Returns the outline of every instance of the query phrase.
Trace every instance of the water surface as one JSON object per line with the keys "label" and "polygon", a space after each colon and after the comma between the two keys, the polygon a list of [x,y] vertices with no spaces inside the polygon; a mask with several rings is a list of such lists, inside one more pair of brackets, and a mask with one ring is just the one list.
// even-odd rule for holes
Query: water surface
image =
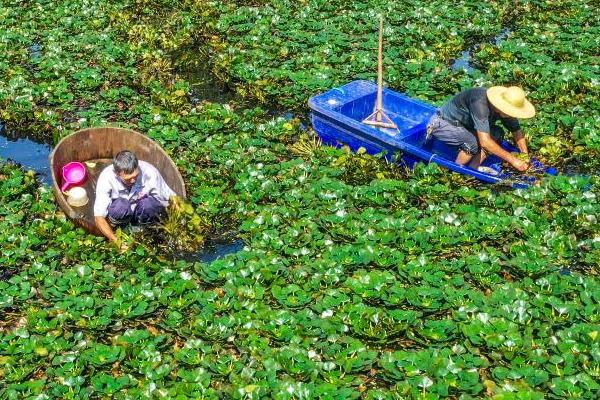
{"label": "water surface", "polygon": [[10,160],[28,169],[35,171],[38,175],[41,182],[51,185],[52,181],[49,160],[49,155],[52,150],[52,146],[48,143],[41,142],[26,135],[8,130],[4,124],[0,123],[0,158],[6,160]]}

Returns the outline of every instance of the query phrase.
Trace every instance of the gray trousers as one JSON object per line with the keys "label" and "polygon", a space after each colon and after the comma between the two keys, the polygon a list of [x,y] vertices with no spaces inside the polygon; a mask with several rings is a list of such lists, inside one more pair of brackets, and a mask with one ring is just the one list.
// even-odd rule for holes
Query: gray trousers
{"label": "gray trousers", "polygon": [[[435,114],[430,120],[427,127],[427,136],[433,135],[432,136],[448,145],[464,151],[469,154],[474,155],[480,153],[480,146],[476,134],[468,130],[461,125],[456,125],[447,121],[437,114]],[[499,127],[495,125],[491,127],[491,136],[499,143],[503,140],[504,131]]]}

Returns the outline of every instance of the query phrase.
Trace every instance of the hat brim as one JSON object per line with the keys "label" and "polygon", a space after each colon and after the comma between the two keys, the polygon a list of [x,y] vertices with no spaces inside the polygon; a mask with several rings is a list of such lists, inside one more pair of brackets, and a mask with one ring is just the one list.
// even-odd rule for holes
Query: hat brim
{"label": "hat brim", "polygon": [[508,89],[502,86],[495,86],[488,89],[486,93],[488,99],[492,105],[502,112],[514,118],[525,119],[534,117],[536,113],[535,108],[527,99],[524,99],[524,103],[522,107],[516,107],[504,100],[502,94]]}

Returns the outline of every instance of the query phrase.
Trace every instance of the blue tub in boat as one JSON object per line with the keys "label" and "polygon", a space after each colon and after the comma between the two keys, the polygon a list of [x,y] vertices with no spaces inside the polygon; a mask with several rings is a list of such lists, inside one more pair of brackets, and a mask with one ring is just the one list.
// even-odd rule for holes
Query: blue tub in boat
{"label": "blue tub in boat", "polygon": [[[487,173],[454,163],[458,152],[435,138],[426,139],[426,126],[430,118],[436,111],[437,107],[386,88],[383,92],[383,103],[386,114],[395,122],[399,129],[378,128],[361,122],[373,112],[376,99],[377,85],[369,81],[358,80],[310,98],[311,120],[313,127],[325,144],[336,146],[348,145],[354,152],[363,146],[369,154],[377,154],[386,151],[388,159],[400,151],[404,163],[411,167],[417,162],[434,162],[453,171],[471,176],[488,183],[505,183],[515,187],[526,187],[535,182],[535,178],[518,173],[508,168],[502,169],[502,160],[495,156],[488,157],[482,165],[492,169],[497,174]],[[553,175],[557,173],[554,169],[546,167],[534,160],[533,167]],[[507,151],[519,151],[505,140],[502,145]]]}

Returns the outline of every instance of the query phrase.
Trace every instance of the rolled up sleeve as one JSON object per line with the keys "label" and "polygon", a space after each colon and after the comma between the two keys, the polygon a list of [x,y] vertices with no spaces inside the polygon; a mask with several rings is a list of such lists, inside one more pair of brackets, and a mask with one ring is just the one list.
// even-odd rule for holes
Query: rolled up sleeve
{"label": "rolled up sleeve", "polygon": [[169,198],[176,195],[176,194],[168,185],[164,179],[159,171],[151,165],[147,167],[148,181],[148,186],[149,194],[156,198],[165,206],[168,206]]}
{"label": "rolled up sleeve", "polygon": [[156,186],[159,193],[162,198],[167,202],[168,202],[169,198],[176,195],[176,194],[169,186],[160,174],[156,177]]}
{"label": "rolled up sleeve", "polygon": [[470,112],[473,122],[474,130],[487,133],[491,133],[490,123],[489,121],[490,115],[489,108],[486,102],[480,100],[472,102],[470,106]]}

